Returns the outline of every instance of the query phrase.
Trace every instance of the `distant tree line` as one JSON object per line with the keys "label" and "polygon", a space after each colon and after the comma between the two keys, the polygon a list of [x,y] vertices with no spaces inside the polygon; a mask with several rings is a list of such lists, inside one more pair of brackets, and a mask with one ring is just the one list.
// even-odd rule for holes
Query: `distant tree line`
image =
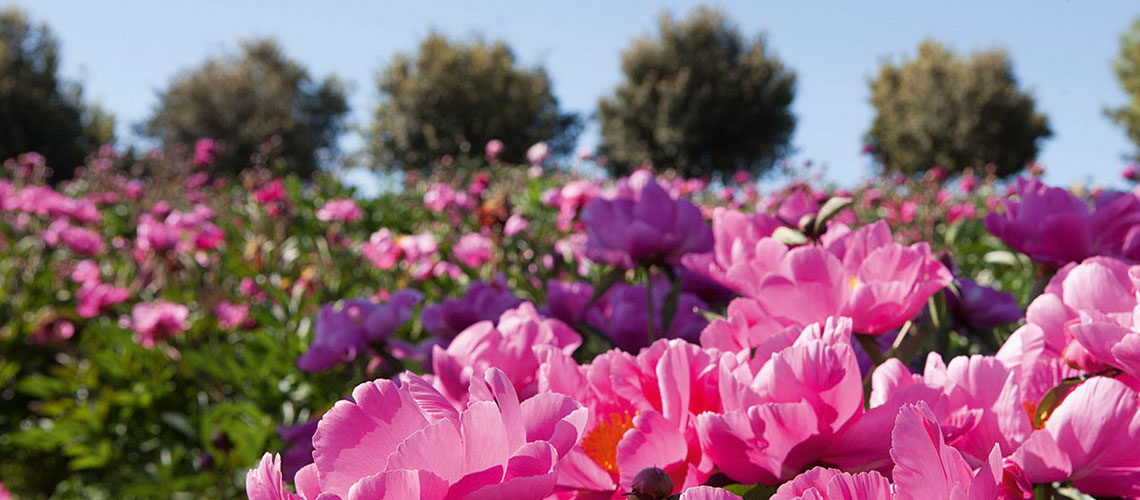
{"label": "distant tree line", "polygon": [[[621,55],[622,82],[600,100],[593,118],[567,111],[560,105],[545,69],[522,65],[504,41],[456,40],[432,32],[413,53],[399,53],[378,75],[375,88],[380,98],[367,127],[361,160],[376,169],[425,170],[441,158],[482,157],[484,144],[498,138],[504,146],[498,160],[524,164],[528,146],[544,140],[555,157],[570,154],[587,118],[597,119],[602,135],[598,151],[608,169],[620,175],[644,164],[693,176],[723,175],[742,170],[759,175],[789,154],[797,119],[791,109],[796,93],[797,74],[776,55],[763,35],[746,35],[720,10],[699,6],[680,21],[662,14],[656,33],[633,40]],[[938,165],[948,173],[983,168],[1000,176],[1013,175],[1034,159],[1052,130],[1031,94],[1019,86],[1007,52],[989,49],[960,57],[933,40],[920,43],[915,57],[897,62],[885,61],[868,83],[875,116],[865,136],[866,150],[883,170],[913,174]],[[218,151],[210,168],[219,173],[236,173],[252,164],[268,143],[277,146],[278,168],[308,176],[337,150],[349,109],[344,85],[333,75],[314,77],[301,63],[288,57],[274,40],[243,41],[237,52],[212,58],[175,76],[158,95],[158,105],[138,130],[176,151],[202,138],[215,139]],[[59,43],[46,24],[36,25],[17,9],[0,10],[0,159],[33,150],[46,156],[57,180],[67,179],[89,153],[114,139],[114,118],[83,98],[82,85],[59,76]],[[1140,19],[1123,37],[1114,70],[1131,101],[1125,106],[1105,111],[1140,146]]]}

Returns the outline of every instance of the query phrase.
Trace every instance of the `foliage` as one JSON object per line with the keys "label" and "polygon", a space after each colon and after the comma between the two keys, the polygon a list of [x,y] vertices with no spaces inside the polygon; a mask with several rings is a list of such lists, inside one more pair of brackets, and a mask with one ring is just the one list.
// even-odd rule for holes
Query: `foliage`
{"label": "foliage", "polygon": [[876,114],[866,138],[877,162],[887,171],[913,174],[938,165],[953,175],[968,169],[993,169],[999,177],[1007,177],[1020,171],[1037,156],[1040,139],[1048,138],[1052,133],[1044,115],[1036,111],[1035,100],[1029,93],[1020,90],[1007,54],[1000,50],[976,52],[964,58],[947,51],[941,44],[928,40],[919,44],[917,57],[897,64],[884,62],[876,78],[870,82],[871,102]]}
{"label": "foliage", "polygon": [[[1127,105],[1106,110],[1106,115],[1116,123],[1124,128],[1130,140],[1140,147],[1140,19],[1137,19],[1129,30],[1120,35],[1120,41],[1121,47],[1113,65],[1114,72],[1122,88],[1129,96],[1129,101]],[[1134,154],[1133,158],[1140,158],[1140,154]]]}
{"label": "foliage", "polygon": [[468,42],[452,41],[434,32],[421,42],[416,54],[398,54],[378,77],[377,86],[382,100],[375,111],[368,139],[368,151],[373,168],[422,169],[441,157],[482,156],[485,143],[496,139],[506,141],[501,160],[510,163],[523,163],[528,146],[546,140],[557,155],[568,154],[574,146],[581,125],[577,116],[561,110],[544,68],[521,68],[509,47],[503,41],[489,42],[478,40]]}
{"label": "foliage", "polygon": [[12,8],[0,10],[0,158],[7,158],[26,151],[35,151],[45,156],[53,166],[52,181],[70,178],[75,167],[83,164],[85,157],[100,146],[113,140],[114,118],[97,107],[82,101],[82,85],[64,80],[59,74],[59,42],[47,25],[33,25],[21,11]]}
{"label": "foliage", "polygon": [[159,94],[159,103],[144,127],[147,134],[161,139],[167,148],[187,147],[203,137],[220,140],[221,150],[212,168],[216,172],[234,175],[254,163],[257,155],[264,154],[267,148],[279,148],[284,171],[307,177],[317,170],[322,159],[337,151],[337,139],[345,128],[344,121],[348,108],[344,86],[332,75],[317,83],[300,63],[287,57],[277,43],[269,38],[241,43],[241,54],[212,59],[175,77],[167,88]]}
{"label": "foliage", "polygon": [[648,161],[659,168],[674,168],[690,177],[744,170],[756,173],[765,171],[787,152],[796,121],[790,109],[795,93],[795,74],[773,55],[763,37],[749,39],[719,11],[701,6],[678,22],[665,13],[661,16],[658,37],[637,39],[622,54],[622,65],[625,81],[615,88],[613,95],[599,101],[598,115],[603,135],[600,152],[608,158],[607,166],[612,172],[623,174]]}

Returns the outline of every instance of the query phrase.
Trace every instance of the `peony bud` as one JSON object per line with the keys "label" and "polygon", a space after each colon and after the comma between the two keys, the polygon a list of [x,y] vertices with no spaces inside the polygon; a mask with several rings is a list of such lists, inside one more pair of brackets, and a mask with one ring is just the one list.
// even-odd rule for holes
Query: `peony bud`
{"label": "peony bud", "polygon": [[638,500],[663,500],[669,497],[673,492],[674,487],[673,482],[669,475],[660,468],[652,467],[644,469],[637,473],[632,482],[632,491],[625,496],[631,496]]}

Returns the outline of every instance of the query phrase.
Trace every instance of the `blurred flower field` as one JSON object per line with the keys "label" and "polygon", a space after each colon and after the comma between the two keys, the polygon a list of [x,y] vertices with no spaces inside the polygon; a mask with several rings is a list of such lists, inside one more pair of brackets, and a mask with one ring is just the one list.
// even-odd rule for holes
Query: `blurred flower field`
{"label": "blurred flower field", "polygon": [[5,161],[0,173],[0,481],[13,498],[342,498],[626,498],[728,499],[1045,498],[1140,498],[1140,333],[1134,325],[1140,271],[1140,200],[1134,192],[1072,192],[1040,183],[1035,171],[1001,184],[983,170],[948,180],[937,167],[920,175],[880,177],[850,190],[821,185],[814,165],[783,165],[783,186],[761,192],[745,172],[719,179],[691,179],[643,169],[618,180],[593,179],[562,170],[542,147],[530,148],[530,166],[498,162],[503,143],[488,143],[485,158],[437,164],[429,174],[408,174],[399,188],[367,200],[325,173],[310,181],[274,176],[271,159],[233,179],[206,173],[214,152],[206,139],[184,155],[152,153],[133,161],[105,147],[63,185],[47,185],[48,165],[33,152]]}

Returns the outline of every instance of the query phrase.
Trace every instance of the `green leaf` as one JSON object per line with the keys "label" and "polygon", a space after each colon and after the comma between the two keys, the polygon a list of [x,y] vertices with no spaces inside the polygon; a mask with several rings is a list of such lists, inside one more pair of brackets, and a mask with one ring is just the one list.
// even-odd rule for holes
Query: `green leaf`
{"label": "green leaf", "polygon": [[826,223],[852,204],[853,202],[852,198],[846,197],[832,197],[825,202],[816,215],[813,223],[812,234],[821,234],[826,228]]}
{"label": "green leaf", "polygon": [[808,243],[807,237],[802,232],[786,227],[782,226],[777,228],[776,228],[772,235],[772,237],[786,245],[793,246],[803,245]]}

